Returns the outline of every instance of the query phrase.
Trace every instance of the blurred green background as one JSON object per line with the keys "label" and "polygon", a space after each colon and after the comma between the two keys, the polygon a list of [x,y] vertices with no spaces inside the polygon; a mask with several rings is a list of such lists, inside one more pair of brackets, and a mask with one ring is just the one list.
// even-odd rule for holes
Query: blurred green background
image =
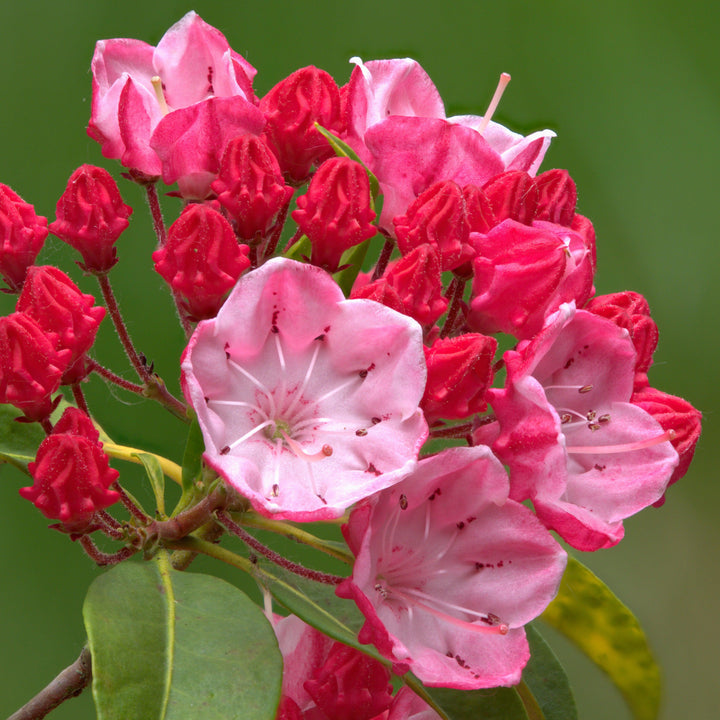
{"label": "blurred green background", "polygon": [[[0,69],[3,95],[0,105],[0,178],[50,219],[69,174],[81,163],[103,164],[117,177],[127,202],[136,208],[131,227],[119,242],[120,262],[113,281],[137,344],[172,384],[183,343],[161,281],[149,264],[154,242],[141,190],[119,178],[120,165],[102,159],[98,146],[85,135],[91,96],[90,61],[96,39],[133,36],[155,44],[171,24],[192,8],[225,33],[231,45],[258,69],[255,87],[259,96],[296,68],[312,63],[329,71],[341,85],[349,75],[348,57],[378,58],[412,56],[423,64],[442,94],[449,114],[484,112],[501,70],[514,76],[496,117],[522,133],[549,126],[558,133],[543,166],[569,168],[579,188],[579,211],[593,219],[598,237],[598,293],[632,288],[646,295],[662,335],[650,377],[653,385],[691,400],[704,414],[704,433],[690,474],[669,492],[665,507],[646,511],[626,522],[626,539],[616,548],[583,558],[639,616],[663,667],[667,684],[663,718],[720,718],[717,684],[720,580],[717,470],[720,460],[717,414],[720,388],[712,373],[718,353],[718,270],[720,266],[717,173],[720,162],[720,102],[717,41],[720,11],[710,2],[502,2],[463,0],[443,4],[399,0],[313,3],[159,2],[88,3],[27,0],[0,9]],[[80,610],[87,585],[100,572],[68,538],[46,529],[47,522],[16,491],[27,479],[10,467],[0,469],[0,718],[12,713],[77,656],[84,639]],[[92,408],[111,436],[180,459],[181,431],[174,419],[125,395],[114,397],[95,379],[87,388]],[[630,718],[615,690],[573,650],[551,638],[573,681],[582,720]],[[98,294],[57,241],[49,240],[42,260],[61,264],[88,291]],[[59,720],[94,718],[89,692],[51,714]],[[96,355],[129,377],[106,326]],[[130,488],[148,502],[148,494],[123,464]],[[167,219],[176,217],[178,205],[165,201]],[[2,297],[0,311],[11,312],[12,298]]]}

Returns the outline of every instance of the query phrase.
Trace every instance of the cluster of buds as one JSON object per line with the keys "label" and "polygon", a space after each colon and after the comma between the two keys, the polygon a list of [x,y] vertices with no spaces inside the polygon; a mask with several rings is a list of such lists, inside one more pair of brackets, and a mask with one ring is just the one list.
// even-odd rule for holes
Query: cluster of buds
{"label": "cluster of buds", "polygon": [[[156,271],[167,281],[188,337],[180,368],[183,393],[203,435],[205,473],[219,478],[271,524],[344,519],[343,534],[354,559],[352,574],[337,583],[337,596],[353,599],[366,619],[359,641],[373,644],[398,674],[410,671],[427,685],[469,689],[515,685],[530,655],[523,627],[552,602],[564,570],[567,556],[550,531],[581,551],[610,547],[623,539],[623,519],[664,499],[667,487],[687,471],[700,431],[700,415],[689,403],[650,387],[648,374],[658,335],[646,302],[637,292],[595,296],[595,236],[591,222],[576,212],[576,185],[565,170],[538,171],[554,133],[546,129],[521,137],[491,119],[508,75],[484,116],[447,117],[440,95],[423,69],[413,60],[352,61],[356,64],[345,87],[314,66],[295,71],[258,100],[253,89],[254,68],[230,48],[223,35],[190,12],[153,47],[134,40],[101,41],[93,59],[93,98],[89,134],[148,191],[158,244],[152,255]],[[115,245],[131,214],[108,172],[84,165],[73,174],[48,230],[82,253],[81,269],[97,276],[110,314],[141,383],[133,386],[86,357],[105,312],[58,268],[32,265],[47,232],[46,221],[7,187],[0,185],[1,273],[18,299],[17,312],[0,320],[0,401],[16,405],[29,421],[41,421],[48,434],[29,470],[36,484],[20,493],[75,535],[106,529],[117,540],[119,523],[103,510],[120,498],[115,472],[108,467],[79,384],[93,368],[125,388],[161,399],[178,416],[187,406],[170,395],[132,346],[109,287],[108,274],[118,261]],[[393,694],[386,667],[323,637],[290,617],[274,622],[288,666],[278,718],[430,718],[434,712],[412,694]],[[157,201],[156,184],[161,176],[185,205],[166,233]],[[68,410],[53,428],[50,419],[61,383],[71,385],[79,410]],[[426,441],[442,439],[454,446],[428,453]],[[513,348],[498,356],[498,338],[505,334]]]}

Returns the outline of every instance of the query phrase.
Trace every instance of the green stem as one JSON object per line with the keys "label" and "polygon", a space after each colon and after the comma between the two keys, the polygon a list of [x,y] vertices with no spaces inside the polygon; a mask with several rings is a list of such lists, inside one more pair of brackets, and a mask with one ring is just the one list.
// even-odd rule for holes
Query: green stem
{"label": "green stem", "polygon": [[298,541],[303,544],[310,546],[350,565],[355,561],[350,552],[342,549],[308,532],[283,521],[271,520],[253,512],[245,512],[239,519],[243,526],[270,531]]}
{"label": "green stem", "polygon": [[180,466],[168,459],[150,452],[132,447],[113,444],[111,443],[103,443],[103,450],[107,456],[141,465],[143,464],[138,455],[143,454],[151,455],[157,459],[164,474],[178,485],[182,486],[182,469]]}

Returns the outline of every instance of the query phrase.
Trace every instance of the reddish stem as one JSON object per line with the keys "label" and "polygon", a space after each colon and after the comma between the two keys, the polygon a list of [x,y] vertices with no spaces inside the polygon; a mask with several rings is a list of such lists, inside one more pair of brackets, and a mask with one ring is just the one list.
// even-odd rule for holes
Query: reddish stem
{"label": "reddish stem", "polygon": [[144,389],[143,386],[128,381],[91,359],[89,364],[91,372],[95,372],[106,380],[115,384],[124,389],[143,396]]}
{"label": "reddish stem", "polygon": [[448,337],[453,331],[461,308],[462,300],[466,284],[466,280],[453,277],[450,287],[453,289],[451,302],[447,317],[441,333],[441,337]]}
{"label": "reddish stem", "polygon": [[371,280],[373,282],[379,279],[384,274],[395,246],[395,242],[393,238],[387,237],[379,258],[374,270]]}
{"label": "reddish stem", "polygon": [[303,234],[303,231],[299,228],[288,241],[285,246],[282,253],[284,255],[298,242],[300,238]]}
{"label": "reddish stem", "polygon": [[90,414],[86,400],[83,392],[78,382],[71,384],[73,396],[76,403],[79,409],[89,416]]}
{"label": "reddish stem", "polygon": [[276,222],[272,229],[272,233],[265,248],[262,259],[264,262],[271,258],[275,252],[285,224],[291,200],[281,209]]}
{"label": "reddish stem", "polygon": [[84,535],[79,538],[80,544],[91,559],[95,561],[98,566],[115,565],[131,556],[137,552],[136,548],[129,547],[125,547],[115,553],[110,554],[100,551],[89,536]]}
{"label": "reddish stem", "polygon": [[117,481],[110,486],[114,490],[119,493],[121,501],[130,514],[143,524],[147,524],[151,518],[139,508],[127,494]]}
{"label": "reddish stem", "polygon": [[153,226],[158,242],[159,246],[165,245],[167,235],[157,192],[157,188],[155,183],[150,183],[145,186],[147,199],[152,218]]}
{"label": "reddish stem", "polygon": [[220,511],[215,513],[218,520],[226,529],[234,534],[244,542],[249,547],[284,569],[311,580],[332,585],[340,584],[345,578],[306,568],[285,558],[263,544],[234,522],[226,512]]}
{"label": "reddish stem", "polygon": [[473,423],[464,423],[464,424],[430,430],[430,436],[432,439],[439,438],[467,438],[471,433],[473,429]]}

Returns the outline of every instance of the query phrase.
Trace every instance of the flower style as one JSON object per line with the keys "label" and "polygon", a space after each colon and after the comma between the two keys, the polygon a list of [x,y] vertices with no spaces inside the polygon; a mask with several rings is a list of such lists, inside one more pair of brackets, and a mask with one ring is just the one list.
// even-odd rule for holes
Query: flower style
{"label": "flower style", "polygon": [[337,587],[337,595],[354,599],[367,620],[359,635],[360,642],[373,643],[384,656],[394,661],[395,672],[411,671],[427,685],[470,689],[517,684],[530,653],[522,626],[541,613],[556,593],[567,556],[530,510],[508,498],[508,479],[503,467],[486,446],[453,448],[421,461],[411,476],[354,509],[343,532],[356,558],[352,576]]}
{"label": "flower style", "polygon": [[205,441],[205,460],[262,513],[274,517],[304,521],[338,517],[349,505],[400,480],[414,468],[418,452],[428,433],[419,405],[426,378],[420,325],[409,318],[369,300],[346,300],[327,272],[315,267],[278,257],[241,278],[215,319],[200,322],[191,339],[182,362],[184,392],[197,413]]}
{"label": "flower style", "polygon": [[104,157],[119,159],[124,166],[148,179],[163,174],[166,183],[179,181],[184,196],[205,198],[226,143],[232,137],[245,133],[259,134],[264,124],[262,114],[257,108],[251,83],[256,71],[246,60],[232,50],[221,32],[207,24],[195,12],[189,12],[166,32],[156,48],[138,40],[128,39],[101,40],[97,43],[92,63],[93,83],[92,111],[87,133],[100,143]]}
{"label": "flower style", "polygon": [[511,497],[517,500],[532,499],[539,518],[574,547],[586,551],[614,545],[623,538],[622,520],[661,498],[679,460],[670,440],[672,436],[647,412],[631,402],[636,354],[628,333],[610,321],[566,303],[549,318],[541,333],[504,355],[507,372],[506,388],[488,390],[488,397],[499,423],[499,434],[492,448],[511,471]]}

